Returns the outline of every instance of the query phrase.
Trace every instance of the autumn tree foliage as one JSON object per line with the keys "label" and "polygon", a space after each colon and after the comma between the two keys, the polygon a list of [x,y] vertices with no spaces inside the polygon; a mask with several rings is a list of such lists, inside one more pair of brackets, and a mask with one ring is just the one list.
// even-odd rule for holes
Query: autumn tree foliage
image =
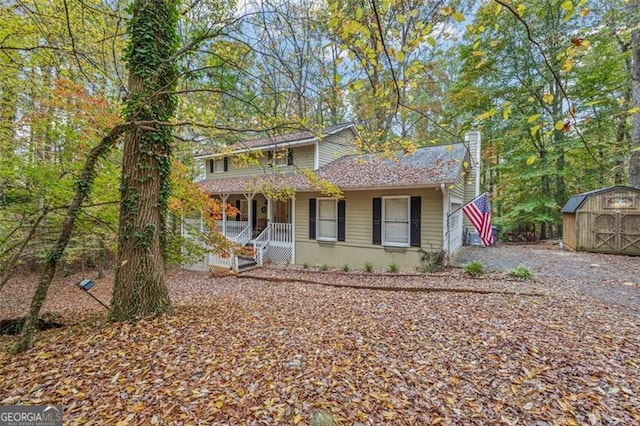
{"label": "autumn tree foliage", "polygon": [[479,7],[473,22],[467,26],[463,42],[455,47],[464,66],[451,97],[454,119],[478,128],[484,133],[484,185],[494,193],[497,222],[507,234],[519,235],[522,227],[535,230],[539,238],[560,237],[562,224],[559,211],[571,195],[604,186],[633,182],[632,121],[637,112],[633,107],[630,48],[635,20],[628,14],[622,2],[553,1],[513,2],[495,0]]}

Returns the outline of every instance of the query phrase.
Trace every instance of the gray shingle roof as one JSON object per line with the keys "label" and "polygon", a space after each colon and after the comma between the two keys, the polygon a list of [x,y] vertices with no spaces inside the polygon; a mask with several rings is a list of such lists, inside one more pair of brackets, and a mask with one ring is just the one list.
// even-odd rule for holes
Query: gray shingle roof
{"label": "gray shingle roof", "polygon": [[570,198],[564,206],[561,211],[563,213],[575,213],[586,200],[589,196],[618,189],[627,190],[638,191],[638,189],[631,187],[617,185],[619,186],[614,186],[602,188],[597,189],[578,194]]}
{"label": "gray shingle roof", "polygon": [[224,148],[224,152],[218,151],[200,154],[196,157],[200,158],[217,155],[227,155],[231,153],[261,148],[278,147],[285,147],[291,144],[298,144],[314,143],[319,137],[324,137],[342,131],[351,127],[355,128],[354,123],[344,123],[337,125],[326,127],[318,132],[314,132],[307,130],[282,135],[278,135],[239,142]]}
{"label": "gray shingle roof", "polygon": [[[466,147],[462,144],[421,148],[409,155],[399,153],[389,156],[378,154],[349,155],[336,160],[316,171],[317,177],[338,186],[342,190],[403,187],[411,186],[424,187],[455,183],[463,169],[467,153]],[[240,193],[248,191],[260,192],[262,188],[293,188],[298,191],[310,191],[316,189],[310,180],[300,172],[287,174],[271,173],[261,173],[254,176],[207,179],[197,183],[206,191],[212,193]]]}

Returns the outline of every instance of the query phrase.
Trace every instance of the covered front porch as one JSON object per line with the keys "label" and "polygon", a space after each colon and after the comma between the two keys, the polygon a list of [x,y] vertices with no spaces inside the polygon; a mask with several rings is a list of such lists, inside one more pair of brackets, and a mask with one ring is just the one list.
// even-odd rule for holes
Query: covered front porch
{"label": "covered front porch", "polygon": [[[294,263],[294,217],[295,199],[278,200],[272,199],[261,193],[243,193],[241,194],[224,194],[212,195],[221,201],[223,206],[220,217],[216,221],[218,228],[225,237],[239,245],[254,247],[254,257],[257,264],[261,266],[265,263],[282,264]],[[209,255],[208,265],[235,267],[231,262],[238,261],[232,257],[226,259],[216,255]],[[238,213],[235,217],[227,215],[227,209],[229,205],[237,209]]]}

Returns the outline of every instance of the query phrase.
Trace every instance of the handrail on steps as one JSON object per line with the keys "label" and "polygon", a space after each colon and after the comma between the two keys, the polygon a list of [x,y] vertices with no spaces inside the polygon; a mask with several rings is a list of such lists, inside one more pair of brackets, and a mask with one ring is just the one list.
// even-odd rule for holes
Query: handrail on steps
{"label": "handrail on steps", "polygon": [[272,225],[270,222],[265,228],[253,241],[255,253],[255,258],[258,265],[262,266],[264,262],[264,253],[268,247],[271,235],[271,229]]}

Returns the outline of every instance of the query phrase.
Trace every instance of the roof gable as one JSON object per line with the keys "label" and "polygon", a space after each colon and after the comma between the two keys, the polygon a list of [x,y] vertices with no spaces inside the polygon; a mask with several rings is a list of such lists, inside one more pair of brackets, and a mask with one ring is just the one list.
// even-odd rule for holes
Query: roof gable
{"label": "roof gable", "polygon": [[353,133],[355,138],[360,136],[354,123],[344,123],[337,125],[327,127],[317,132],[313,132],[309,130],[305,130],[293,133],[272,136],[239,142],[226,147],[219,151],[202,154],[195,157],[200,159],[205,158],[232,154],[260,150],[274,149],[313,144],[317,141],[321,141],[324,138],[345,131],[349,131]]}
{"label": "roof gable", "polygon": [[619,186],[614,186],[603,188],[593,190],[578,194],[570,198],[564,206],[561,211],[563,213],[575,213],[579,209],[589,196],[612,191],[619,190],[628,190],[633,191],[640,192],[639,189],[627,186],[617,185]]}

